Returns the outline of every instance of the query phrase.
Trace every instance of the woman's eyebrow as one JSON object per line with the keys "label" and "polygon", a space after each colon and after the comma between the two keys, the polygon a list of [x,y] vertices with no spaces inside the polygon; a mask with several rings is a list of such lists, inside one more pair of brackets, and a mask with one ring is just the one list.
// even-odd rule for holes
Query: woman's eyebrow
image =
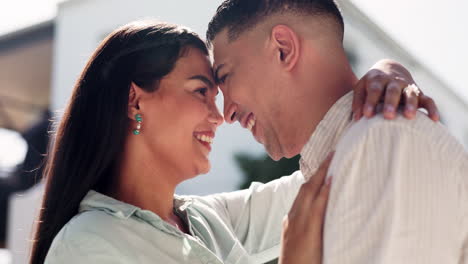
{"label": "woman's eyebrow", "polygon": [[189,80],[199,80],[203,82],[208,86],[210,87],[208,88],[212,88],[215,87],[215,86],[211,80],[207,77],[203,75],[197,75],[190,77]]}

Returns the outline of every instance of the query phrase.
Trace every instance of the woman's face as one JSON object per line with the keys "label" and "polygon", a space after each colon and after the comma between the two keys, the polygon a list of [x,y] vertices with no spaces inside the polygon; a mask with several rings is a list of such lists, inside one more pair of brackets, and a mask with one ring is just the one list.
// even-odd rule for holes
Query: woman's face
{"label": "woman's face", "polygon": [[196,48],[188,48],[186,54],[179,58],[172,72],[166,76],[160,81],[158,89],[154,92],[148,93],[140,100],[139,105],[143,120],[140,137],[144,137],[145,145],[150,147],[151,156],[158,160],[157,164],[163,164],[176,174],[181,175],[184,179],[208,172],[211,166],[208,157],[211,150],[211,144],[215,136],[216,129],[224,120],[215,103],[218,89],[213,80],[211,64],[209,58]]}

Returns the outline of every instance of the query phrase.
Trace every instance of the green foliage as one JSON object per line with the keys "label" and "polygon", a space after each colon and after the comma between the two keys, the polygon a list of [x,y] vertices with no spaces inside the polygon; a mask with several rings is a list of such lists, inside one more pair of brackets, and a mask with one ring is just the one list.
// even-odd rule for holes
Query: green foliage
{"label": "green foliage", "polygon": [[240,187],[242,189],[248,188],[253,181],[265,183],[283,176],[288,175],[299,169],[299,164],[300,154],[290,159],[286,159],[284,158],[279,161],[275,161],[271,159],[268,155],[264,154],[260,156],[254,156],[249,154],[243,153],[239,153],[234,156],[237,163],[243,172],[244,176],[244,180]]}

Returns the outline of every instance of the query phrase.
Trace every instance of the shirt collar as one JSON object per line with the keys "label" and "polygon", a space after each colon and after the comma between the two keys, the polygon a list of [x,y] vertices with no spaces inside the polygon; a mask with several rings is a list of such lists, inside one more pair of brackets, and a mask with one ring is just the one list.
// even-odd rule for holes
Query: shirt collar
{"label": "shirt collar", "polygon": [[[104,211],[114,216],[127,219],[138,211],[145,211],[140,208],[130,204],[117,200],[113,198],[100,193],[93,190],[90,190],[84,198],[80,204],[79,212],[98,210]],[[181,211],[185,211],[187,207],[191,204],[191,199],[187,197],[183,196],[174,195],[174,208]]]}
{"label": "shirt collar", "polygon": [[303,148],[301,152],[300,169],[307,180],[319,167],[322,162],[323,162],[330,152],[334,150],[337,143],[344,132],[352,122],[352,108],[353,92],[349,92],[342,97],[331,107],[322,120],[317,126],[315,130]]}
{"label": "shirt collar", "polygon": [[104,211],[114,216],[121,218],[128,218],[135,213],[136,210],[138,210],[138,207],[128,204],[105,195],[97,192],[91,189],[84,198],[80,204],[79,211],[80,213],[85,211],[100,210]]}

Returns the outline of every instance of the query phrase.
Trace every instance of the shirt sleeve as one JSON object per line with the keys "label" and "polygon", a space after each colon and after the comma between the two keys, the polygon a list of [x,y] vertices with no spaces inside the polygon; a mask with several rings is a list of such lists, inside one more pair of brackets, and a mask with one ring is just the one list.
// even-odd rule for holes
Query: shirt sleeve
{"label": "shirt sleeve", "polygon": [[460,231],[462,196],[466,196],[466,190],[461,190],[460,183],[463,175],[459,169],[464,160],[460,158],[460,146],[447,134],[415,128],[409,125],[399,122],[381,121],[369,124],[371,120],[355,123],[338,144],[329,172],[333,177],[332,188],[328,205],[324,230],[324,264],[399,264],[403,263],[420,264],[460,263],[460,251],[463,238]]}
{"label": "shirt sleeve", "polygon": [[261,263],[278,257],[280,249],[282,222],[284,216],[288,213],[300,187],[304,182],[304,178],[301,172],[297,171],[291,175],[263,184],[256,182],[252,183],[249,189],[242,190],[228,193],[224,193],[207,196],[203,198],[204,202],[209,204],[232,229],[243,246],[252,257]]}

